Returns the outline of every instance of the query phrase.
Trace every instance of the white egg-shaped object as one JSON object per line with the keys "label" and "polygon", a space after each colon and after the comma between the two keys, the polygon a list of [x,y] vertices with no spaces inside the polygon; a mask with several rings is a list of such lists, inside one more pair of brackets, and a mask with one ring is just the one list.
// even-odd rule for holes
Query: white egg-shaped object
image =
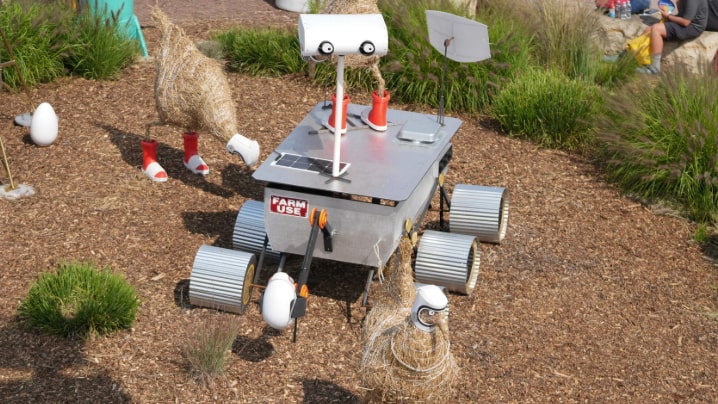
{"label": "white egg-shaped object", "polygon": [[35,144],[39,146],[48,146],[54,143],[58,135],[58,118],[52,106],[48,102],[43,102],[37,107],[32,115],[32,120],[30,126],[30,137]]}
{"label": "white egg-shaped object", "polygon": [[292,278],[284,272],[276,272],[269,280],[262,297],[261,308],[263,318],[266,323],[274,329],[281,330],[285,328],[290,324],[292,319],[291,314],[293,306],[296,300],[296,294],[294,284]]}

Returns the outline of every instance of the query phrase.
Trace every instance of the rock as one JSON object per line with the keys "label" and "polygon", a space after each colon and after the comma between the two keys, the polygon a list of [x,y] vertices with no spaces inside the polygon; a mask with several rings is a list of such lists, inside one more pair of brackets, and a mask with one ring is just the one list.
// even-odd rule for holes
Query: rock
{"label": "rock", "polygon": [[[699,73],[712,67],[711,62],[718,48],[718,32],[712,32],[706,31],[696,39],[680,42],[665,42],[662,63],[665,66],[682,67],[693,73]],[[657,23],[658,19],[651,16],[634,15],[628,20],[613,19],[606,17],[601,18],[602,31],[601,37],[604,41],[605,55],[615,55],[625,48],[626,41],[641,35],[647,26]]]}

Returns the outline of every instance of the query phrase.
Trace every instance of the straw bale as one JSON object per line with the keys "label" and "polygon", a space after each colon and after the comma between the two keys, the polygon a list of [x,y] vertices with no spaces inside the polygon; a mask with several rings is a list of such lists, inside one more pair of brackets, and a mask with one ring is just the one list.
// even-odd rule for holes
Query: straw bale
{"label": "straw bale", "polygon": [[224,142],[228,142],[232,136],[238,132],[236,110],[232,97],[230,86],[221,63],[202,54],[180,28],[172,23],[159,7],[155,6],[152,12],[152,18],[159,23],[161,34],[161,43],[156,62],[155,98],[158,114],[163,123],[172,124],[193,132],[205,130]]}
{"label": "straw bale", "polygon": [[322,10],[322,13],[329,14],[380,14],[380,12],[376,0],[328,0]]}
{"label": "straw bale", "polygon": [[413,245],[409,238],[403,237],[396,252],[391,258],[385,267],[378,269],[379,287],[375,288],[374,303],[365,320],[365,330],[373,330],[373,323],[375,318],[381,318],[385,311],[392,312],[402,308],[411,308],[416,295],[416,290],[414,285],[413,270],[411,266],[411,262],[413,253]]}
{"label": "straw bale", "polygon": [[361,364],[362,386],[367,389],[366,402],[449,402],[454,387],[458,379],[459,371],[456,361],[450,350],[450,342],[447,327],[438,327],[432,332],[424,332],[415,327],[410,318],[410,309],[401,309],[392,313],[386,312],[378,322],[366,341]]}
{"label": "straw bale", "polygon": [[440,314],[434,332],[425,332],[415,327],[411,320],[411,307],[416,297],[411,261],[413,246],[409,238],[404,238],[386,268],[379,272],[380,284],[375,293],[375,303],[365,320],[364,337],[364,347],[361,365],[362,382],[367,391],[366,400],[370,402],[447,402],[450,398],[458,376],[458,367],[450,349],[450,342],[448,326],[448,310]]}

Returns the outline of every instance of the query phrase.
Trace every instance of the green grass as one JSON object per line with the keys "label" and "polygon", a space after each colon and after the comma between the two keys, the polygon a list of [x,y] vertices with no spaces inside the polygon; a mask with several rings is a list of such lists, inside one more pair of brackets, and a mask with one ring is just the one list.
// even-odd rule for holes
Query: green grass
{"label": "green grass", "polygon": [[71,262],[59,266],[57,271],[41,274],[32,286],[18,308],[19,317],[33,328],[49,334],[70,337],[91,338],[118,330],[133,327],[139,304],[137,295],[133,287],[127,283],[123,277],[107,269],[99,269],[89,263]]}
{"label": "green grass", "polygon": [[214,378],[224,373],[232,346],[240,330],[237,320],[232,317],[220,317],[222,314],[217,314],[194,325],[186,340],[186,345],[181,348],[189,365],[189,371],[195,381],[209,386]]}

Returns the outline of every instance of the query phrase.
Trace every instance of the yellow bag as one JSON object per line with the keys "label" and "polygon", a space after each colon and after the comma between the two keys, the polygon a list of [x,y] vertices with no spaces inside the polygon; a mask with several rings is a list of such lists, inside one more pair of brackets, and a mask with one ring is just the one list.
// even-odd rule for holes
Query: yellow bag
{"label": "yellow bag", "polygon": [[642,66],[651,64],[650,46],[651,40],[650,36],[650,32],[647,32],[635,38],[628,41],[626,45],[626,50],[632,54],[635,58],[639,65],[643,65]]}

